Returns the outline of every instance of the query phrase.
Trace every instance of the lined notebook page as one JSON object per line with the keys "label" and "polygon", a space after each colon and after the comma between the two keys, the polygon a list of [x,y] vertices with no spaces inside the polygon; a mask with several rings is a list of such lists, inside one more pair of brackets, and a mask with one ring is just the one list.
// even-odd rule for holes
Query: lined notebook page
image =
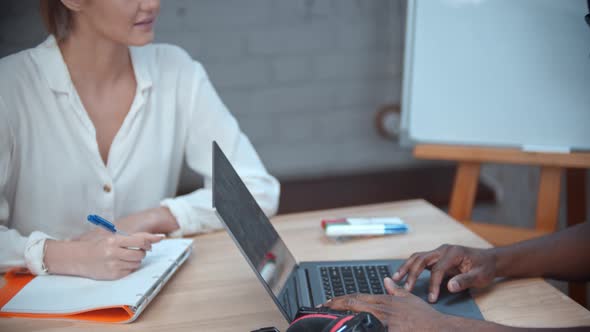
{"label": "lined notebook page", "polygon": [[62,314],[72,313],[107,307],[112,307],[125,305],[134,306],[138,305],[141,298],[158,280],[171,265],[183,254],[187,247],[194,241],[186,239],[170,239],[154,244],[151,252],[148,252],[139,270],[121,279],[113,281],[98,281],[79,277],[61,276],[39,276],[35,278],[28,284],[2,308],[2,312],[27,313],[39,313]]}

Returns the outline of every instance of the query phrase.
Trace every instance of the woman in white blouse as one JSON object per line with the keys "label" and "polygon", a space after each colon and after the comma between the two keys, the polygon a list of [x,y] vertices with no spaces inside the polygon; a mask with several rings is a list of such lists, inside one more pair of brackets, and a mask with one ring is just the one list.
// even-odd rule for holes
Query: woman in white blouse
{"label": "woman in white blouse", "polygon": [[[41,10],[51,36],[38,47],[0,59],[0,273],[15,267],[26,267],[34,274],[50,273],[82,276],[98,279],[113,279],[125,276],[138,267],[151,244],[161,239],[153,233],[166,233],[179,236],[212,230],[220,227],[211,204],[211,141],[216,140],[230,159],[266,214],[275,214],[278,204],[279,184],[265,169],[253,147],[217,95],[203,68],[180,48],[168,45],[149,44],[154,38],[153,25],[159,10],[159,0],[41,0]],[[206,186],[187,195],[174,198],[183,159],[195,171],[203,175]],[[87,214],[97,214],[116,223],[118,228],[133,235],[125,237],[100,230],[86,221]],[[144,250],[129,250],[136,245]]]}

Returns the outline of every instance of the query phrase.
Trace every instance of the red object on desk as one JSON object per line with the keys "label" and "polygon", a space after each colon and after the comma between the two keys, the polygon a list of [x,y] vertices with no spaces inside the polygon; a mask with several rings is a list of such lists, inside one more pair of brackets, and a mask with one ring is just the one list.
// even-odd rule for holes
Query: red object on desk
{"label": "red object on desk", "polygon": [[346,219],[345,218],[341,218],[339,219],[325,219],[321,221],[321,226],[324,230],[326,228],[328,224],[342,224],[346,223]]}

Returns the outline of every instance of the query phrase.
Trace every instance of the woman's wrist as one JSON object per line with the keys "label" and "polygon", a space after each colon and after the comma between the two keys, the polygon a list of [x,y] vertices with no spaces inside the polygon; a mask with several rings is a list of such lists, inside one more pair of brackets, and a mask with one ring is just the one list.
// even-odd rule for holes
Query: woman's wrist
{"label": "woman's wrist", "polygon": [[81,248],[74,248],[78,245],[78,241],[60,241],[47,239],[46,244],[45,253],[43,261],[48,273],[52,274],[69,275],[80,275],[77,269],[78,264],[75,255],[79,254]]}
{"label": "woman's wrist", "polygon": [[170,233],[178,229],[179,227],[175,217],[171,212],[167,206],[163,206],[156,208],[152,209],[153,214],[154,212],[156,222],[153,226],[152,233]]}

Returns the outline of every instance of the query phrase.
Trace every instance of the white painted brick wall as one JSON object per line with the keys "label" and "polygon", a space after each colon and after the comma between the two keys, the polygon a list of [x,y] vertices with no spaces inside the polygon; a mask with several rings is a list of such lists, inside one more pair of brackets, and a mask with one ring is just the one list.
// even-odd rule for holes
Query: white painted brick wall
{"label": "white painted brick wall", "polygon": [[271,69],[273,74],[273,78],[277,83],[298,82],[303,82],[313,77],[313,73],[311,57],[302,57],[292,56],[290,57],[286,56],[271,60]]}
{"label": "white painted brick wall", "polygon": [[38,13],[38,2],[32,0],[22,1],[13,0],[9,1],[3,1],[0,10],[0,57],[17,52],[35,45],[42,41],[46,35],[41,22],[41,19]]}
{"label": "white painted brick wall", "polygon": [[373,128],[374,111],[383,103],[399,103],[401,82],[404,7],[400,0],[257,0],[167,1],[163,2],[162,11],[157,30],[157,40],[178,44],[203,63],[224,101],[236,116],[271,171],[281,177],[330,174],[348,172],[361,172],[373,169],[406,166],[413,163],[408,151],[402,151],[391,142],[379,138]]}

